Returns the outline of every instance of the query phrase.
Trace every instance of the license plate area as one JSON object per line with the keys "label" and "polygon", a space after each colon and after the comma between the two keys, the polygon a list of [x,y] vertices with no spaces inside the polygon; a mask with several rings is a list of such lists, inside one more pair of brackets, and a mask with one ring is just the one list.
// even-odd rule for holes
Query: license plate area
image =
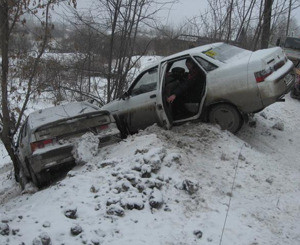
{"label": "license plate area", "polygon": [[295,75],[294,74],[290,74],[290,73],[286,75],[284,79],[285,84],[288,86],[295,80]]}

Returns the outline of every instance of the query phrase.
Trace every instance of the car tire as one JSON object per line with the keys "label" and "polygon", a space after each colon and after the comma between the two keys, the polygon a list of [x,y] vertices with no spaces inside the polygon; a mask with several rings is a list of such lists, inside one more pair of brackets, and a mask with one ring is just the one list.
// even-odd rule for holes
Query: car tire
{"label": "car tire", "polygon": [[22,189],[23,190],[24,190],[27,183],[28,183],[28,179],[25,174],[23,167],[20,166],[19,173],[15,173],[15,178],[17,182],[18,182]]}
{"label": "car tire", "polygon": [[243,119],[240,113],[237,109],[237,108],[229,104],[218,104],[214,106],[209,110],[208,119],[210,123],[221,125],[220,126],[222,130],[227,130],[233,133],[234,133],[238,132],[243,124]]}
{"label": "car tire", "polygon": [[29,164],[31,163],[27,163],[27,165],[30,175],[32,183],[38,188],[41,188],[42,187],[42,183],[41,183],[39,174],[36,174],[33,169],[31,165]]}

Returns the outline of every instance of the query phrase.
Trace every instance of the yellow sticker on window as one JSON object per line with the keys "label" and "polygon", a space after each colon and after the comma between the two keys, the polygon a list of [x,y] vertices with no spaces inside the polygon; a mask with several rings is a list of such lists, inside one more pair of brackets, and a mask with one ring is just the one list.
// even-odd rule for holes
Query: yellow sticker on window
{"label": "yellow sticker on window", "polygon": [[214,57],[216,54],[217,53],[212,50],[208,50],[210,51],[205,52],[206,55],[212,57]]}

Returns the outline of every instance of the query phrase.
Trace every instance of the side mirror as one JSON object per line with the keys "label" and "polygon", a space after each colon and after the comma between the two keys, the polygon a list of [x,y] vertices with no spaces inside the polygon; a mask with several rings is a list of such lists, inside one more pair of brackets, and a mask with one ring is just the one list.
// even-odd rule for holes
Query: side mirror
{"label": "side mirror", "polygon": [[127,90],[120,98],[123,100],[124,100],[129,97],[129,94]]}

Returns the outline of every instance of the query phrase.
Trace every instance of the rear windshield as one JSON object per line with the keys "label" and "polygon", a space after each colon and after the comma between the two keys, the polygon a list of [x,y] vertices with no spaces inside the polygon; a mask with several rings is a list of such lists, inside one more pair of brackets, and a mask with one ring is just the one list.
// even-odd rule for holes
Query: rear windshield
{"label": "rear windshield", "polygon": [[215,59],[224,63],[233,57],[243,52],[247,51],[247,50],[230,45],[224,43],[217,47],[204,51],[203,53],[211,58]]}
{"label": "rear windshield", "polygon": [[295,49],[300,50],[300,39],[298,38],[293,38],[289,37],[287,38],[286,39],[285,44],[285,48]]}

